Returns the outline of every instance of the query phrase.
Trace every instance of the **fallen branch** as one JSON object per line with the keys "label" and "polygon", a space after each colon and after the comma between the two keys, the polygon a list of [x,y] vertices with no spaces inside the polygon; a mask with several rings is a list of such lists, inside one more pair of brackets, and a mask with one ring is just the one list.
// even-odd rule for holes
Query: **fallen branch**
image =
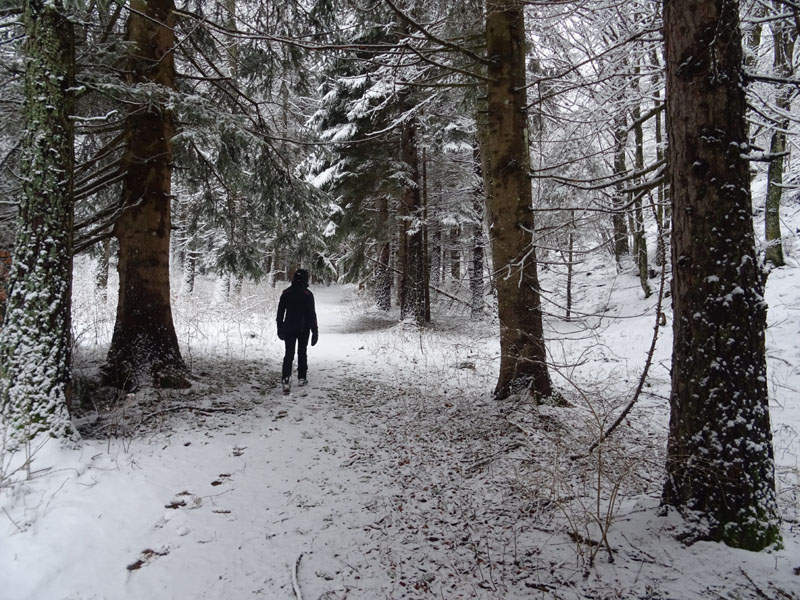
{"label": "fallen branch", "polygon": [[303,553],[301,552],[298,556],[294,564],[292,574],[292,584],[294,593],[297,600],[303,600],[301,591],[298,580],[298,572],[299,566]]}
{"label": "fallen branch", "polygon": [[751,585],[759,597],[763,598],[766,600],[770,600],[774,596],[767,595],[753,580],[747,573],[745,570],[740,567],[738,568],[742,574],[747,580]]}
{"label": "fallen branch", "polygon": [[500,455],[508,453],[524,445],[522,441],[515,441],[508,444],[499,450],[468,465],[465,469],[466,475],[477,469],[491,462]]}

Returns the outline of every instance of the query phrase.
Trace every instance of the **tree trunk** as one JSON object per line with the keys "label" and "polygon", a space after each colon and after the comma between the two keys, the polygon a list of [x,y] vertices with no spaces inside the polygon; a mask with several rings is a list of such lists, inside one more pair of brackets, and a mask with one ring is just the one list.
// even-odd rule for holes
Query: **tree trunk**
{"label": "tree trunk", "polygon": [[[642,195],[637,193],[634,203],[634,231],[637,265],[639,273],[640,285],[646,298],[653,294],[649,282],[649,261],[646,241]],[[632,111],[632,119],[636,124],[634,128],[635,150],[635,169],[641,172],[644,168],[644,138],[642,125],[640,121],[641,113],[638,103]],[[637,64],[635,73],[639,73],[640,69]]]}
{"label": "tree trunk", "polygon": [[405,262],[405,304],[401,306],[402,318],[412,318],[416,324],[422,325],[425,321],[425,296],[424,233],[421,220],[422,214],[422,201],[418,160],[416,118],[404,123],[402,135],[402,159],[409,171],[409,183],[404,195],[405,211],[407,215],[403,232],[406,245]]}
{"label": "tree trunk", "polygon": [[494,397],[500,399],[527,389],[535,399],[551,396],[553,391],[547,367],[536,257],[533,242],[534,233],[527,120],[525,109],[527,102],[525,71],[526,50],[523,1],[519,0],[487,0],[486,13],[487,54],[489,58],[487,92],[487,119],[481,141],[483,147],[485,183],[500,324],[501,363]]}
{"label": "tree trunk", "polygon": [[97,265],[95,268],[95,287],[98,298],[102,303],[106,303],[107,298],[111,248],[111,240],[107,238],[100,242],[100,247]]}
{"label": "tree trunk", "polygon": [[[626,215],[624,208],[626,197],[624,190],[625,184],[619,183],[613,198],[613,205],[614,211],[612,215],[613,241],[614,254],[617,264],[621,265],[624,258],[630,254],[630,248],[628,240],[628,228],[626,224]],[[614,157],[614,173],[622,176],[626,171],[625,149],[627,141],[627,122],[624,115],[620,113],[615,117],[613,135],[615,144]]]}
{"label": "tree trunk", "polygon": [[[655,263],[660,267],[666,263],[666,229],[665,225],[670,219],[665,208],[667,201],[664,183],[659,183],[657,188],[655,215],[657,231]],[[662,119],[662,111],[655,116],[655,131],[656,159],[660,162],[665,158]],[[654,74],[652,78],[653,84],[654,105],[656,108],[662,103],[659,88],[659,74]],[[660,52],[654,48],[651,54],[651,61],[653,65],[661,65]]]}
{"label": "tree trunk", "polygon": [[[775,267],[781,267],[785,264],[782,246],[782,237],[780,223],[780,211],[783,187],[785,156],[777,156],[787,152],[787,133],[790,124],[788,116],[791,111],[791,101],[795,91],[791,85],[783,83],[777,87],[776,107],[782,116],[777,119],[776,127],[772,134],[770,148],[770,153],[775,156],[768,165],[768,184],[765,211],[765,237],[767,244],[765,261]],[[795,44],[795,39],[789,21],[779,20],[772,23],[774,56],[773,60],[774,76],[792,80],[794,73],[792,58]],[[777,9],[783,3],[775,2]]]}
{"label": "tree trunk", "polygon": [[10,277],[10,289],[4,326],[0,335],[0,413],[3,422],[9,426],[12,444],[27,441],[42,432],[61,439],[76,435],[69,416],[71,397],[71,307],[73,216],[73,99],[71,89],[74,85],[74,43],[72,22],[64,16],[62,1],[27,0],[24,4],[23,19],[26,37],[25,104],[21,159],[22,191],[19,201],[17,234]]}
{"label": "tree trunk", "polygon": [[449,248],[450,276],[453,282],[457,285],[460,281],[461,277],[460,259],[461,261],[460,234],[460,228],[457,224],[449,229],[449,238],[448,242]]}
{"label": "tree trunk", "polygon": [[481,320],[484,315],[484,285],[483,281],[484,271],[484,230],[485,208],[485,193],[483,183],[483,174],[481,162],[480,149],[476,142],[473,149],[473,157],[475,173],[475,188],[473,192],[472,219],[472,254],[470,278],[471,304],[471,319],[475,321]]}
{"label": "tree trunk", "polygon": [[422,246],[423,254],[423,278],[424,300],[424,322],[428,323],[431,322],[430,279],[430,263],[429,240],[428,215],[429,200],[428,193],[427,156],[426,148],[423,148],[422,159],[422,180],[423,234]]}
{"label": "tree trunk", "polygon": [[376,224],[377,254],[378,263],[375,268],[375,296],[376,306],[381,310],[388,311],[391,307],[391,294],[393,275],[390,268],[391,250],[390,238],[389,201],[388,196],[382,195],[377,199]]}
{"label": "tree trunk", "polygon": [[431,239],[431,282],[435,285],[442,281],[442,224],[434,211]]}
{"label": "tree trunk", "polygon": [[565,321],[571,321],[572,304],[573,300],[572,296],[573,288],[574,260],[575,219],[574,210],[570,210],[570,223],[568,233],[567,259],[566,263],[567,269],[566,292],[566,298]]}
{"label": "tree trunk", "polygon": [[12,263],[12,251],[6,248],[0,248],[0,323],[1,325],[5,317],[8,297],[10,272]]}
{"label": "tree trunk", "polygon": [[171,0],[132,0],[126,39],[133,44],[129,60],[129,80],[130,84],[155,85],[154,100],[131,111],[126,120],[126,151],[122,159],[126,174],[123,181],[122,200],[126,209],[115,224],[114,233],[119,241],[119,296],[116,322],[108,357],[107,380],[118,387],[131,388],[150,378],[157,385],[164,387],[183,387],[189,385],[184,376],[186,369],[181,356],[172,318],[170,299],[169,256],[172,159],[172,138],[175,132],[173,115],[167,106],[169,93],[175,86],[173,47],[175,43],[173,5]]}
{"label": "tree trunk", "polygon": [[667,68],[667,116],[669,147],[669,175],[673,212],[672,242],[674,327],[667,474],[662,500],[697,521],[697,538],[708,538],[738,547],[759,551],[780,539],[774,483],[774,465],[769,415],[765,347],[766,306],[763,297],[763,279],[755,253],[748,166],[740,154],[747,143],[741,40],[738,24],[738,2],[727,0],[666,0],[664,13]]}

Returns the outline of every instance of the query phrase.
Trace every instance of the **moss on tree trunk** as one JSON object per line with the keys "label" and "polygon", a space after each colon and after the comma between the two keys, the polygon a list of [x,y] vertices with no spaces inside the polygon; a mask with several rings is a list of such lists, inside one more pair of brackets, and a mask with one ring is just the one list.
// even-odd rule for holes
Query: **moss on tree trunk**
{"label": "moss on tree trunk", "polygon": [[73,164],[72,89],[74,80],[74,46],[72,25],[64,15],[62,3],[35,0],[24,3],[24,21],[26,37],[25,120],[21,159],[22,191],[19,201],[18,226],[10,277],[10,289],[4,326],[0,335],[0,411],[3,421],[12,427],[12,440],[30,439],[42,431],[56,437],[70,437],[75,434],[68,415],[71,392],[71,299],[73,208]]}

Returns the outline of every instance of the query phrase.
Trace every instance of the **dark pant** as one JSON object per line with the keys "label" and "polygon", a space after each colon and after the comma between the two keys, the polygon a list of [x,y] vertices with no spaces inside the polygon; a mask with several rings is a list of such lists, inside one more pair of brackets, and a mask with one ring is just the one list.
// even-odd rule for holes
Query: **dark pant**
{"label": "dark pant", "polygon": [[284,339],[285,345],[285,352],[282,369],[282,377],[287,378],[291,377],[293,360],[295,352],[295,348],[297,349],[298,365],[298,378],[306,378],[307,374],[307,349],[310,332],[306,331],[297,335],[285,335]]}

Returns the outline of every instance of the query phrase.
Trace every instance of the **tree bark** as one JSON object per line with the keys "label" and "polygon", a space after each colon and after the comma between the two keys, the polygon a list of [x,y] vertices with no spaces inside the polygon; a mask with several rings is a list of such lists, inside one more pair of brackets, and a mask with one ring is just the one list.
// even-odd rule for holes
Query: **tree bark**
{"label": "tree bark", "polygon": [[404,269],[404,303],[401,307],[401,318],[412,318],[416,324],[422,325],[425,321],[425,292],[424,233],[421,219],[422,215],[422,200],[418,159],[417,136],[417,120],[413,118],[403,125],[401,147],[402,159],[408,170],[409,183],[405,191],[404,198],[406,217],[403,229],[406,248],[405,257],[406,265]]}
{"label": "tree bark", "polygon": [[377,201],[376,222],[377,258],[378,262],[375,267],[375,298],[376,306],[381,310],[388,311],[391,307],[391,294],[393,275],[390,268],[391,250],[389,221],[389,198],[385,195],[381,195]]}
{"label": "tree bark", "polygon": [[[666,263],[666,238],[667,234],[666,223],[670,220],[666,210],[667,196],[664,183],[659,183],[657,189],[655,215],[657,231],[655,263],[660,267]],[[665,159],[662,119],[662,114],[660,111],[655,117],[655,129],[656,158],[659,163]],[[654,107],[658,107],[661,103],[661,95],[659,89],[659,75],[655,73],[652,77],[653,87]],[[653,65],[661,65],[660,52],[654,48],[651,54],[651,61]]]}
{"label": "tree bark", "polygon": [[[613,198],[614,211],[611,218],[613,231],[614,253],[617,264],[621,265],[624,258],[630,254],[630,247],[628,237],[628,228],[626,224],[626,215],[623,208],[626,203],[625,184],[619,183]],[[614,153],[614,172],[620,176],[627,171],[625,149],[627,141],[627,120],[620,110],[614,120],[614,127],[613,134],[615,146]]]}
{"label": "tree bark", "polygon": [[774,465],[769,415],[764,332],[766,320],[762,273],[756,258],[747,162],[740,156],[747,143],[741,37],[738,25],[738,2],[729,0],[666,0],[664,15],[667,67],[667,107],[669,174],[672,201],[673,327],[672,383],[666,481],[661,499],[697,522],[697,536],[752,550],[762,549],[780,540],[774,482]]}
{"label": "tree bark", "polygon": [[486,0],[486,31],[488,64],[487,103],[487,119],[481,141],[483,147],[485,183],[500,324],[501,363],[494,397],[500,399],[527,389],[536,400],[553,394],[547,363],[536,257],[533,239],[535,231],[530,180],[530,163],[526,106],[524,7],[522,0]]}
{"label": "tree bark", "polygon": [[448,244],[449,246],[449,264],[450,276],[452,280],[456,285],[460,282],[461,276],[461,270],[460,266],[461,256],[460,231],[460,227],[456,225],[449,228]]}
{"label": "tree bark", "polygon": [[152,101],[135,108],[126,119],[126,150],[122,159],[126,174],[123,181],[122,200],[126,209],[115,224],[114,232],[119,242],[119,295],[116,322],[107,361],[106,378],[108,382],[128,389],[148,380],[162,387],[184,387],[189,385],[185,377],[186,368],[181,356],[172,318],[170,298],[169,262],[171,215],[172,138],[175,132],[173,113],[167,106],[170,92],[176,87],[173,48],[175,42],[173,5],[171,0],[132,0],[126,38],[132,45],[129,61],[129,84],[152,87]]}
{"label": "tree bark", "polygon": [[3,422],[9,426],[12,444],[29,440],[41,432],[60,439],[76,436],[69,415],[71,396],[71,308],[73,217],[73,96],[71,90],[74,85],[74,41],[72,24],[64,15],[61,1],[28,0],[24,4],[25,50],[26,56],[24,126],[21,157],[22,191],[19,201],[18,225],[10,277],[10,289],[4,326],[0,335],[0,413]]}
{"label": "tree bark", "polygon": [[[643,203],[641,194],[637,194],[635,201],[633,214],[635,227],[633,232],[635,241],[635,250],[640,282],[645,298],[653,294],[649,282],[649,264],[645,230]],[[634,128],[635,150],[635,169],[641,172],[644,168],[644,132],[640,122],[641,112],[640,107],[637,103],[632,112],[632,118],[636,124]],[[640,69],[637,64],[634,73],[639,74]]]}
{"label": "tree bark", "polygon": [[107,300],[108,284],[111,250],[111,240],[107,238],[99,242],[99,250],[97,263],[95,269],[95,289],[99,300],[104,304]]}
{"label": "tree bark", "polygon": [[[765,261],[774,267],[783,267],[785,263],[782,245],[782,238],[780,222],[780,212],[784,179],[784,166],[786,157],[781,155],[787,151],[787,134],[790,124],[788,116],[791,111],[792,98],[795,92],[794,87],[788,84],[781,84],[777,88],[776,106],[781,117],[777,119],[776,127],[772,134],[770,146],[770,154],[777,156],[769,162],[767,195],[765,207],[765,237],[767,244]],[[775,76],[788,79],[793,78],[794,70],[792,61],[795,39],[790,22],[779,20],[771,24],[773,36],[773,67]],[[780,2],[775,2],[776,8],[781,9]]]}
{"label": "tree bark", "polygon": [[481,320],[485,314],[484,303],[484,285],[483,281],[484,271],[484,231],[485,209],[485,193],[483,183],[483,175],[479,145],[475,143],[473,150],[473,156],[475,175],[475,188],[473,192],[472,215],[473,220],[472,227],[472,254],[470,278],[471,304],[471,319],[475,321]]}

